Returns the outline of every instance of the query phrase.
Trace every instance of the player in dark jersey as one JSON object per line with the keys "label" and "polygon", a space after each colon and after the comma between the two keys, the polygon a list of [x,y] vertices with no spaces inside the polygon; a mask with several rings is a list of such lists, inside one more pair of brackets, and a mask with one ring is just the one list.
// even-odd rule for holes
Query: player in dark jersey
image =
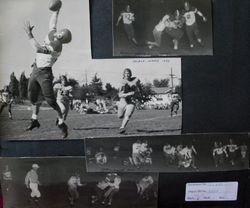
{"label": "player in dark jersey", "polygon": [[12,111],[11,109],[13,101],[13,98],[11,94],[8,86],[5,86],[2,92],[1,92],[0,113],[1,114],[4,108],[7,107],[8,107],[8,113],[9,119],[12,119]]}
{"label": "player in dark jersey", "polygon": [[123,73],[123,78],[121,82],[121,85],[119,89],[119,96],[120,100],[118,106],[118,118],[123,119],[120,129],[120,134],[125,133],[126,129],[125,128],[127,125],[135,109],[135,97],[136,91],[140,91],[140,89],[138,85],[139,81],[139,79],[135,77],[132,77],[132,73],[130,69],[126,68]]}
{"label": "player in dark jersey", "polygon": [[219,144],[216,140],[214,143],[214,148],[213,146],[212,153],[213,157],[215,166],[216,168],[221,167],[223,166],[225,161],[225,157],[228,157],[228,152],[227,154],[226,148],[227,147],[223,146],[222,142],[219,142]]}
{"label": "player in dark jersey", "polygon": [[196,8],[191,6],[189,2],[185,2],[184,5],[184,9],[182,12],[182,16],[185,18],[186,32],[189,40],[190,48],[193,48],[195,42],[193,37],[194,35],[197,40],[197,42],[203,45],[203,44],[198,26],[196,19],[196,15],[199,15],[205,23],[207,21],[206,17]]}
{"label": "player in dark jersey", "polygon": [[35,49],[36,53],[36,58],[34,64],[32,65],[33,69],[31,76],[29,80],[28,92],[29,96],[32,106],[32,115],[31,122],[26,130],[32,130],[40,127],[40,123],[38,121],[38,117],[39,109],[41,104],[38,100],[39,94],[42,94],[49,105],[57,112],[58,116],[58,126],[62,132],[62,137],[66,138],[68,134],[68,128],[64,121],[62,113],[60,108],[56,101],[53,89],[53,80],[52,67],[59,57],[62,51],[63,45],[70,42],[72,38],[71,33],[68,29],[57,30],[57,22],[60,9],[58,11],[54,11],[50,19],[49,28],[49,32],[46,37],[44,45],[40,45],[35,39],[32,31],[35,26],[31,26],[29,22],[26,22],[24,26],[25,31],[29,39],[31,46]]}
{"label": "player in dark jersey", "polygon": [[180,97],[177,93],[175,93],[171,95],[171,97],[170,110],[171,110],[170,114],[171,118],[173,116],[177,116],[178,114],[179,107]]}
{"label": "player in dark jersey", "polygon": [[179,43],[182,38],[184,34],[183,27],[185,20],[182,15],[181,15],[179,10],[176,10],[173,15],[170,16],[170,21],[172,24],[171,23],[169,28],[169,26],[166,26],[165,31],[166,34],[171,37],[174,45],[174,50],[178,50],[179,48]]}

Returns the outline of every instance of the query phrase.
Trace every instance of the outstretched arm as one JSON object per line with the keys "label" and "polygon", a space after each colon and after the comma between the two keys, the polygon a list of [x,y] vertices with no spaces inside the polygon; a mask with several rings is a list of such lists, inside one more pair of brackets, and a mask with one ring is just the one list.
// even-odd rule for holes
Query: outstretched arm
{"label": "outstretched arm", "polygon": [[52,13],[49,23],[49,31],[56,30],[57,30],[57,25],[59,13],[60,9],[59,10]]}
{"label": "outstretched arm", "polygon": [[116,26],[118,26],[120,21],[122,18],[122,14],[119,15],[121,16],[119,16],[117,21]]}
{"label": "outstretched arm", "polygon": [[196,12],[201,18],[202,16],[203,21],[206,22],[207,21],[206,17],[201,13],[203,12],[200,12],[200,11],[196,9],[197,11]]}
{"label": "outstretched arm", "polygon": [[44,47],[43,47],[36,41],[32,32],[32,31],[34,27],[35,26],[31,26],[29,21],[26,21],[24,24],[24,29],[29,39],[29,41],[31,45],[35,50],[37,52],[45,53],[49,53],[49,52],[48,48]]}

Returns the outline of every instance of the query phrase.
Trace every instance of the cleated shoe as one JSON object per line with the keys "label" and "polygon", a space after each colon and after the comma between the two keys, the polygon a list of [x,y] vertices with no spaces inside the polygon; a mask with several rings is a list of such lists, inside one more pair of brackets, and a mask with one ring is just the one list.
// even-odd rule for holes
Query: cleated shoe
{"label": "cleated shoe", "polygon": [[59,120],[57,117],[55,124],[57,125],[55,126],[58,126]]}
{"label": "cleated shoe", "polygon": [[66,138],[68,135],[68,128],[66,124],[64,123],[60,124],[58,126],[62,133],[62,138]]}
{"label": "cleated shoe", "polygon": [[120,134],[124,134],[126,131],[126,129],[124,128],[120,128],[119,131]]}
{"label": "cleated shoe", "polygon": [[31,119],[30,125],[26,128],[26,131],[30,131],[34,129],[35,128],[39,128],[40,126],[40,122],[39,124],[38,120]]}

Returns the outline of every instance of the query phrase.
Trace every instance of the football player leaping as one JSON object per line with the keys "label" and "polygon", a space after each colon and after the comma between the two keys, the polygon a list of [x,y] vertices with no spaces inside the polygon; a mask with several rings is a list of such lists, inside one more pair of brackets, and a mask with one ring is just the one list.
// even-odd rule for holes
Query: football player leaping
{"label": "football player leaping", "polygon": [[30,130],[41,127],[38,121],[38,117],[39,109],[41,104],[38,103],[38,96],[41,92],[45,99],[50,106],[57,112],[58,116],[58,126],[62,132],[62,137],[66,138],[68,134],[68,126],[64,123],[64,119],[60,108],[56,101],[54,94],[52,81],[53,81],[52,67],[59,57],[62,51],[63,45],[70,42],[72,38],[71,33],[68,29],[57,30],[57,22],[60,9],[58,11],[54,11],[50,19],[49,29],[49,33],[46,37],[44,45],[40,45],[35,39],[32,32],[34,26],[31,26],[29,22],[26,22],[24,26],[25,31],[29,39],[31,46],[35,49],[36,53],[36,57],[35,62],[33,65],[33,70],[29,82],[28,92],[29,96],[32,106],[32,113],[33,111],[31,122],[26,130]]}

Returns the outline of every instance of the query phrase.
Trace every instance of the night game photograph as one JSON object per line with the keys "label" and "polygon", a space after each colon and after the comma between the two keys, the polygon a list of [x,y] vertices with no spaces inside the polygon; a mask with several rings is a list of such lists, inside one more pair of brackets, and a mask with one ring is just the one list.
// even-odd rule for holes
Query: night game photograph
{"label": "night game photograph", "polygon": [[249,160],[248,156],[249,152],[247,135],[242,134],[236,135],[223,135],[209,134],[203,135],[195,134],[193,135],[179,135],[157,136],[143,136],[120,138],[87,138],[85,141],[86,159],[87,169],[90,172],[98,172],[121,171],[138,172],[142,171],[149,172],[193,172],[216,171],[235,170],[244,169],[248,167]]}
{"label": "night game photograph", "polygon": [[5,208],[16,208],[20,207],[25,208],[66,208],[73,207],[78,208],[82,207],[91,208],[113,207],[130,208],[132,207],[137,208],[145,207],[150,208],[157,208],[158,186],[158,173],[117,173],[113,172],[107,173],[86,173],[85,164],[85,159],[82,157],[59,157],[57,158],[1,158],[1,174],[3,178],[1,185],[3,194]]}
{"label": "night game photograph", "polygon": [[118,57],[165,56],[211,55],[213,54],[212,13],[212,5],[211,0],[205,0],[201,1],[197,0],[135,0],[113,0],[113,55]]}

